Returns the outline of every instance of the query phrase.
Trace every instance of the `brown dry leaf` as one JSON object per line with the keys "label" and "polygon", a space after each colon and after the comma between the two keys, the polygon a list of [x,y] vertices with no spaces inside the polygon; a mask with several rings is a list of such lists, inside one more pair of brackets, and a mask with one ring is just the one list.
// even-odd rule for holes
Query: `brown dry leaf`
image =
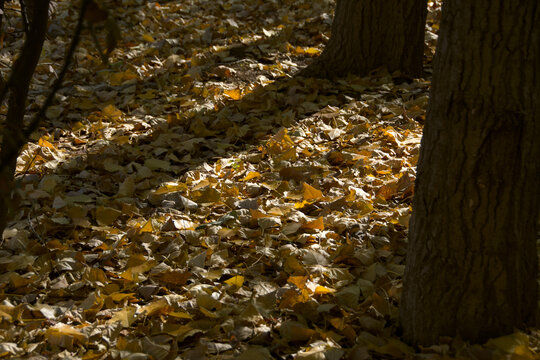
{"label": "brown dry leaf", "polygon": [[294,342],[299,341],[304,342],[309,340],[316,335],[316,332],[305,325],[296,321],[286,321],[280,325],[280,334],[283,339],[288,342]]}
{"label": "brown dry leaf", "polygon": [[125,328],[129,328],[136,320],[136,314],[137,310],[135,307],[129,306],[120,310],[113,315],[108,321],[108,323],[113,323],[118,322]]}
{"label": "brown dry leaf", "polygon": [[103,206],[99,206],[96,210],[96,220],[100,226],[107,226],[112,225],[117,218],[122,214],[119,210],[112,208]]}
{"label": "brown dry leaf", "polygon": [[206,187],[204,190],[200,191],[201,190],[193,191],[191,195],[193,201],[200,204],[209,203],[213,203],[217,202],[221,199],[221,195],[220,191],[214,188],[210,187]]}
{"label": "brown dry leaf", "polygon": [[144,273],[150,271],[156,264],[157,266],[157,261],[153,260],[149,260],[142,264],[128,268],[123,272],[118,275],[129,281],[138,281],[139,277],[144,274]]}
{"label": "brown dry leaf", "polygon": [[287,273],[292,274],[302,275],[306,272],[304,268],[300,262],[293,256],[288,256],[285,261],[284,265],[284,269]]}
{"label": "brown dry leaf", "polygon": [[381,198],[385,200],[388,200],[397,194],[397,184],[398,183],[394,182],[388,184],[384,185],[376,192],[376,196]]}
{"label": "brown dry leaf", "polygon": [[164,273],[159,276],[159,280],[169,286],[172,285],[176,286],[180,286],[185,285],[192,275],[190,272],[183,272],[179,270],[175,270],[177,271],[172,271]]}
{"label": "brown dry leaf", "polygon": [[284,179],[285,180],[294,180],[298,182],[304,181],[308,174],[303,168],[297,167],[288,167],[280,169],[279,173],[280,177]]}

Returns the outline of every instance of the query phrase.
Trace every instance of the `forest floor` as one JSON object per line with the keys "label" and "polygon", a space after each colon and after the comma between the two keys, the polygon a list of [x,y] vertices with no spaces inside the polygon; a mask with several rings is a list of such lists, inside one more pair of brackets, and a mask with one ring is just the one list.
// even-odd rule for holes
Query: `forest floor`
{"label": "forest floor", "polygon": [[[415,173],[430,83],[429,75],[440,14],[439,4],[430,2],[426,42],[426,78],[407,82],[380,69],[364,79],[352,76],[335,81],[293,77],[295,73],[320,53],[329,35],[334,2],[327,0],[171,1],[113,0],[101,2],[117,20],[123,37],[107,65],[103,65],[89,32],[85,31],[66,81],[37,136],[27,145],[17,163],[19,211],[4,236],[0,249],[0,357],[43,359],[332,359],[535,359],[540,352],[539,332],[517,333],[474,346],[457,339],[443,339],[440,345],[414,350],[399,339],[398,310]],[[42,102],[62,64],[78,15],[72,1],[58,1],[31,91],[30,113]],[[0,71],[5,79],[22,40],[17,2],[6,2]],[[97,28],[99,39],[104,40],[105,30]]]}

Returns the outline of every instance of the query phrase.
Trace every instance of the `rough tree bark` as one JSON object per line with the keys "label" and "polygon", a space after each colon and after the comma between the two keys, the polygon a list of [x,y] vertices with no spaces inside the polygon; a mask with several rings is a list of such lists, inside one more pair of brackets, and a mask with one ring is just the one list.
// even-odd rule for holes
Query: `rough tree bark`
{"label": "rough tree bark", "polygon": [[460,336],[468,341],[480,342],[535,323],[537,306],[537,223],[540,207],[540,179],[539,175],[540,143],[540,13],[539,0],[526,0],[517,2],[498,0],[445,0],[429,105],[417,173],[416,191],[409,233],[409,245],[400,313],[405,339],[412,343],[424,345],[437,343],[441,336]]}
{"label": "rough tree bark", "polygon": [[343,76],[350,72],[359,75],[364,75],[379,67],[386,67],[390,72],[399,71],[404,75],[417,77],[422,75],[425,25],[427,9],[427,0],[338,0],[330,39],[323,52],[317,59],[300,73],[301,76],[325,77]]}

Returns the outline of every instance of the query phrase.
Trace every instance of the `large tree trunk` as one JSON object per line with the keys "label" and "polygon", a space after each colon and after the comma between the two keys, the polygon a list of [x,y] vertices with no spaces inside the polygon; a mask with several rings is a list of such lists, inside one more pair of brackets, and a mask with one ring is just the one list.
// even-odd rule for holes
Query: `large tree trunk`
{"label": "large tree trunk", "polygon": [[477,342],[508,333],[535,322],[538,302],[537,275],[537,223],[539,212],[540,102],[540,3],[536,0],[513,1],[493,0],[445,0],[430,101],[418,167],[416,187],[409,237],[409,245],[400,313],[405,339],[413,343],[426,345],[438,342],[441,336],[460,336],[468,341]]}
{"label": "large tree trunk", "polygon": [[29,31],[20,56],[14,64],[11,76],[6,85],[9,91],[8,108],[6,119],[6,125],[2,131],[2,139],[0,153],[0,205],[0,238],[14,208],[12,197],[14,188],[14,178],[16,159],[22,143],[21,138],[25,138],[23,121],[26,109],[26,103],[30,82],[39,59],[46,33],[47,27],[49,0],[27,0],[25,4],[31,5],[33,9]]}
{"label": "large tree trunk", "polygon": [[352,73],[359,75],[365,75],[375,68],[386,67],[390,72],[399,71],[403,74],[415,77],[422,75],[422,69],[427,0],[338,0],[333,23],[331,37],[322,54],[309,66],[300,73],[301,76],[327,77],[340,76]]}

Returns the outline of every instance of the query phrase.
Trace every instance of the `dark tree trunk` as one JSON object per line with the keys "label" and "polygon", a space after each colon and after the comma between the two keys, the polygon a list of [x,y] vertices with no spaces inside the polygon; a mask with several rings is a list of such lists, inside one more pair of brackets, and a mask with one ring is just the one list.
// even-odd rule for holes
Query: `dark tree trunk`
{"label": "dark tree trunk", "polygon": [[0,154],[0,162],[2,166],[0,170],[0,238],[14,208],[12,198],[14,187],[14,178],[16,159],[22,143],[21,138],[25,137],[23,123],[26,107],[26,103],[30,82],[39,59],[44,42],[47,26],[49,0],[26,0],[26,3],[33,5],[34,10],[29,29],[20,57],[15,62],[10,79],[7,83],[9,93],[6,125],[2,132],[2,140]]}
{"label": "dark tree trunk", "polygon": [[537,281],[537,222],[539,213],[540,105],[540,3],[536,0],[513,1],[493,0],[445,0],[429,107],[421,148],[409,238],[409,245],[400,313],[405,339],[411,343],[424,345],[436,343],[441,336],[460,336],[468,341],[477,342],[512,332],[535,322],[538,296]]}
{"label": "dark tree trunk", "polygon": [[415,77],[422,75],[422,69],[427,0],[338,0],[333,23],[331,37],[322,54],[310,65],[299,74],[303,76],[326,77],[342,76],[351,73],[359,75],[364,75],[379,67],[386,67],[390,72],[399,71],[403,74]]}

